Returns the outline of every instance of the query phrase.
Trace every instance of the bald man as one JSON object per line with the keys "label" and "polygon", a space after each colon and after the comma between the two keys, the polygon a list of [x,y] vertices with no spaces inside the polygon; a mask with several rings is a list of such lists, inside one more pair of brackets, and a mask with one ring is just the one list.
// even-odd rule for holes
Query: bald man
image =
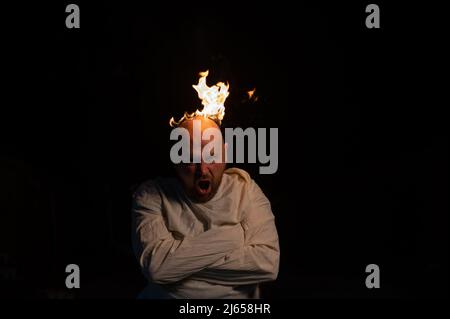
{"label": "bald man", "polygon": [[[159,178],[145,182],[138,188],[133,197],[133,242],[134,250],[144,274],[149,279],[149,285],[140,296],[144,298],[259,298],[258,283],[275,280],[279,270],[279,243],[273,215],[269,201],[255,182],[244,170],[233,168],[226,169],[225,156],[225,145],[222,141],[222,159],[207,164],[203,159],[198,163],[183,163],[175,164],[176,177],[170,178]],[[184,121],[179,126],[189,131],[191,156],[201,154],[208,141],[202,140],[197,150],[193,141],[194,133],[194,121],[199,121],[201,133],[210,128],[220,131],[218,125],[208,117],[198,116]]]}

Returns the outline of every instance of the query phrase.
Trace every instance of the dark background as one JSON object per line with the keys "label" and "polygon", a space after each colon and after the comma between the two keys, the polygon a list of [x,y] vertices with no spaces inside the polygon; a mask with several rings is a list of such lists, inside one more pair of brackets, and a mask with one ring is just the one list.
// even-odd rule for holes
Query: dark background
{"label": "dark background", "polygon": [[[377,2],[381,10],[381,30],[365,28],[365,1],[350,4],[302,3],[298,5],[249,3],[174,4],[96,2],[76,1],[81,11],[81,29],[65,29],[65,6],[71,2],[44,3],[2,6],[2,57],[3,97],[1,121],[0,182],[0,292],[8,297],[47,298],[134,298],[146,284],[130,248],[130,196],[136,185],[149,178],[172,174],[168,154],[169,129],[168,120],[200,106],[192,85],[198,81],[198,72],[210,69],[209,84],[227,80],[230,84],[224,127],[279,127],[279,169],[275,175],[258,175],[258,165],[244,165],[272,202],[281,243],[281,266],[278,281],[265,285],[264,296],[278,298],[314,297],[448,297],[448,142],[442,104],[434,94],[440,90],[430,72],[439,70],[433,23],[426,23],[440,7],[421,8]],[[68,291],[64,286],[66,264],[77,263],[81,269],[81,289]],[[381,289],[371,291],[365,287],[365,267],[373,262],[381,268]],[[257,87],[258,102],[246,101],[245,91]]]}

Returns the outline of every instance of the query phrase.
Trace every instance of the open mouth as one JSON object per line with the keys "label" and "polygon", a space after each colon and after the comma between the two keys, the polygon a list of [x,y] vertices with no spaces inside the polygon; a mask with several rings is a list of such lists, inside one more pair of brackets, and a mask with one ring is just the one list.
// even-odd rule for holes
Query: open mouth
{"label": "open mouth", "polygon": [[203,195],[207,194],[210,190],[211,186],[211,182],[207,180],[201,180],[197,182],[197,192]]}

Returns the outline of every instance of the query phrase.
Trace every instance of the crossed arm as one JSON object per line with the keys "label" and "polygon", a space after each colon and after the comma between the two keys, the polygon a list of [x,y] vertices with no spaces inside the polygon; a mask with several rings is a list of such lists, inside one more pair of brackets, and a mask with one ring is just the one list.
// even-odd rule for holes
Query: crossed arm
{"label": "crossed arm", "polygon": [[255,198],[251,199],[252,204],[242,222],[235,225],[228,225],[208,230],[194,237],[185,237],[181,238],[168,230],[162,216],[160,202],[156,201],[158,195],[151,189],[134,197],[133,209],[134,225],[133,231],[135,251],[144,272],[154,283],[165,284],[175,283],[188,277],[213,283],[225,285],[242,285],[274,280],[278,274],[279,256],[278,238],[273,217],[268,200],[255,183],[252,187],[257,187]]}

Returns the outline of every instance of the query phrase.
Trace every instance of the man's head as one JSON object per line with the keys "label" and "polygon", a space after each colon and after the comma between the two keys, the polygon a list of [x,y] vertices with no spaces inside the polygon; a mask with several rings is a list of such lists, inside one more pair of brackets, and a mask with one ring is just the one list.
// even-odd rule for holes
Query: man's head
{"label": "man's head", "polygon": [[[190,119],[185,120],[178,126],[185,129],[189,132],[190,140],[190,145],[191,163],[181,163],[175,165],[175,171],[183,186],[185,191],[190,198],[198,202],[207,202],[215,195],[219,187],[226,166],[225,159],[225,147],[219,126],[211,119],[201,116],[197,116]],[[205,140],[202,138],[197,148],[194,140],[194,136],[198,136],[203,137],[206,129],[208,133],[215,133],[215,136],[220,136],[221,160],[210,163],[205,162],[205,158],[203,158],[205,146],[215,138],[212,136]],[[193,163],[193,158],[197,155],[201,163]],[[208,155],[218,155],[209,153]],[[198,130],[197,133],[193,131]]]}

